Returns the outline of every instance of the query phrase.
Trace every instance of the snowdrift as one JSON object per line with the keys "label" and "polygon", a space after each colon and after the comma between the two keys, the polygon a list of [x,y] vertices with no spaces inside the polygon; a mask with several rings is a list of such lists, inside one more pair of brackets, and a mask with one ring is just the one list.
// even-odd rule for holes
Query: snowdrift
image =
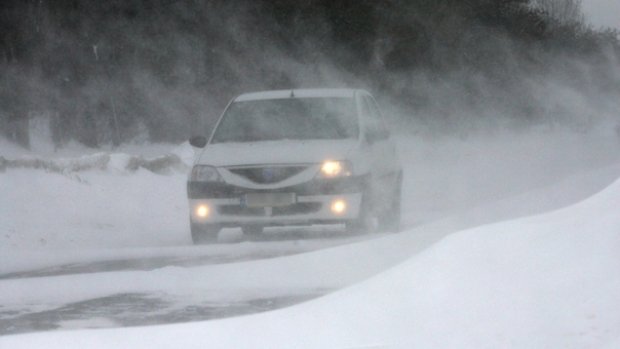
{"label": "snowdrift", "polygon": [[153,158],[119,153],[120,154],[96,153],[98,154],[87,155],[77,158],[55,159],[50,159],[35,157],[27,157],[15,159],[6,159],[0,155],[0,172],[4,172],[8,169],[32,169],[41,170],[58,173],[69,173],[93,170],[104,171],[110,169],[125,172],[134,172],[142,168],[158,174],[167,174],[173,171],[180,172],[187,172],[189,166],[183,162],[179,156],[174,154],[168,154]]}
{"label": "snowdrift", "polygon": [[71,250],[76,248],[93,247],[99,248],[155,245],[188,244],[187,207],[185,189],[186,177],[193,160],[194,152],[187,142],[179,145],[169,144],[129,144],[117,149],[93,150],[79,145],[71,144],[63,148],[55,149],[50,143],[44,149],[32,150],[20,148],[0,138],[0,254],[0,265],[7,254],[18,254],[25,249],[52,248],[65,248]]}
{"label": "snowdrift", "polygon": [[390,348],[435,347],[466,348],[517,348],[564,347],[577,348],[612,347],[620,338],[620,219],[616,209],[620,206],[620,179],[599,194],[570,207],[542,215],[483,226],[453,234],[422,253],[371,279],[316,300],[278,311],[218,321],[149,327],[42,333],[1,337],[0,348],[66,348],[77,347],[100,348],[350,348],[365,347]]}
{"label": "snowdrift", "polygon": [[0,136],[0,173],[12,170],[34,169],[44,172],[67,174],[90,171],[102,172],[109,171],[116,173],[134,173],[141,169],[147,170],[158,174],[187,173],[193,161],[194,152],[188,142],[177,144],[128,143],[120,147],[104,146],[99,149],[88,148],[78,143],[71,142],[61,147],[54,146],[49,135],[38,135],[31,139],[31,150],[21,147]]}

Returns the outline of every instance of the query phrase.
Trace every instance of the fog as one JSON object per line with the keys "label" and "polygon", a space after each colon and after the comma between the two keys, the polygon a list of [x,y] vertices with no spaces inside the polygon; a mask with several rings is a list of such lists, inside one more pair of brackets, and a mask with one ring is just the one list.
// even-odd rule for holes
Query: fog
{"label": "fog", "polygon": [[[577,0],[497,1],[308,1],[291,4],[285,1],[114,1],[8,1],[0,5],[0,279],[7,300],[0,302],[0,335],[53,329],[113,327],[203,320],[275,309],[330,293],[371,277],[428,249],[451,233],[486,224],[540,214],[572,205],[603,189],[620,176],[620,44],[617,31],[586,22]],[[346,235],[340,227],[274,228],[257,237],[245,237],[238,228],[224,229],[216,245],[190,246],[186,180],[198,150],[186,142],[192,135],[208,135],[231,98],[254,90],[320,88],[364,88],[376,98],[397,144],[404,170],[402,234]],[[560,7],[570,12],[548,12]]]}
{"label": "fog", "polygon": [[619,29],[620,27],[620,23],[615,15],[620,9],[620,4],[611,0],[588,0],[583,3],[583,11],[587,22],[596,27],[605,27]]}
{"label": "fog", "polygon": [[0,111],[5,128],[25,129],[24,122],[40,114],[50,119],[56,145],[75,139],[91,146],[125,143],[135,138],[178,142],[188,138],[199,127],[207,134],[230,99],[245,91],[310,87],[352,87],[369,89],[378,99],[396,130],[466,133],[479,129],[525,128],[542,124],[584,130],[599,122],[618,122],[619,48],[617,33],[604,29],[593,29],[580,18],[567,17],[554,2],[579,12],[579,0],[546,0],[534,2],[559,13],[547,13],[516,0],[501,5],[483,1],[464,5],[447,1],[430,4],[393,1],[382,3],[331,4],[319,1],[302,4],[239,1],[223,4],[208,2],[127,3],[123,2],[90,3],[10,2],[3,5],[2,17],[6,28],[1,61],[3,101]]}

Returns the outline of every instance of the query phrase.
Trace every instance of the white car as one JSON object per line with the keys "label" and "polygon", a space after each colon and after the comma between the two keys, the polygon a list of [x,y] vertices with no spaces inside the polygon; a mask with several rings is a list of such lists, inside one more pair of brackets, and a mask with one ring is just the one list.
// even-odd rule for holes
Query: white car
{"label": "white car", "polygon": [[376,230],[397,231],[399,227],[402,173],[395,147],[374,99],[367,91],[351,89],[297,89],[249,93],[241,95],[231,101],[220,118],[210,137],[194,136],[189,142],[199,149],[187,186],[190,209],[191,232],[194,243],[203,243],[217,240],[218,232],[224,227],[241,227],[245,234],[258,234],[267,226],[326,224],[345,224],[348,231],[361,232]]}

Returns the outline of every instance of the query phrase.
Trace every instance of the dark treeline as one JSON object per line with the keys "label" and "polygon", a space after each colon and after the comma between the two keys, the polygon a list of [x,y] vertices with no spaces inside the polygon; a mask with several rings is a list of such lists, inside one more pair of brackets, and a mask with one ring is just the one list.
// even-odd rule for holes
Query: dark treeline
{"label": "dark treeline", "polygon": [[[59,145],[74,139],[90,146],[128,141],[146,132],[152,141],[177,141],[211,125],[231,97],[244,91],[295,87],[360,87],[369,89],[389,105],[397,106],[401,115],[415,115],[415,121],[448,118],[464,106],[474,111],[491,106],[514,119],[535,120],[550,112],[541,106],[535,93],[519,80],[523,77],[556,74],[567,77],[561,83],[581,87],[585,80],[598,82],[586,89],[620,92],[608,70],[618,66],[618,32],[589,29],[574,12],[553,13],[542,3],[557,2],[577,10],[579,2],[572,0],[536,0],[537,7],[525,0],[356,0],[340,1],[318,0],[293,1],[275,0],[218,1],[122,0],[4,0],[0,6],[0,126],[5,135],[27,144],[27,121],[37,116],[51,119],[53,140]],[[575,60],[589,66],[587,77],[575,70]]]}

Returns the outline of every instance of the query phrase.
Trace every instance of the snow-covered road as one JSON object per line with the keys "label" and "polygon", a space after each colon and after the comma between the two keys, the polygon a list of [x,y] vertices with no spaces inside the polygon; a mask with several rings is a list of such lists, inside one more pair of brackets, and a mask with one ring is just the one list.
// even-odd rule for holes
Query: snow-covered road
{"label": "snow-covered road", "polygon": [[[207,246],[189,246],[184,184],[185,176],[180,170],[158,175],[146,169],[126,169],[128,155],[114,155],[106,166],[94,170],[70,172],[50,172],[34,169],[9,169],[0,174],[0,240],[0,335],[54,329],[130,326],[203,320],[275,309],[317,297],[360,282],[391,268],[425,250],[451,233],[489,223],[545,212],[578,202],[603,188],[620,176],[617,138],[583,134],[543,134],[514,135],[466,140],[442,139],[438,140],[402,138],[400,143],[405,172],[403,213],[405,230],[401,233],[348,236],[338,227],[284,228],[270,229],[263,237],[246,240],[237,229],[226,229],[220,237],[222,244]],[[17,159],[29,156],[61,157],[67,154],[28,154],[1,143],[4,157]],[[170,147],[177,156],[187,162],[192,149]],[[137,152],[152,152],[159,147],[143,147]],[[74,156],[75,161],[91,161]]]}

